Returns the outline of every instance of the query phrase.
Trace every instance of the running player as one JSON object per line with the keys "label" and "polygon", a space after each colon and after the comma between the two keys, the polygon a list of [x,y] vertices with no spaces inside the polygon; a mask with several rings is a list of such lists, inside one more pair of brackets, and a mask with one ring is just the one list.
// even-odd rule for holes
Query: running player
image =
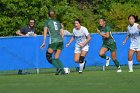
{"label": "running player", "polygon": [[81,21],[78,19],[76,19],[75,22],[75,28],[73,30],[73,35],[69,42],[66,46],[67,47],[68,47],[76,37],[77,40],[75,46],[74,57],[74,61],[78,63],[79,63],[79,73],[82,73],[86,63],[86,61],[84,60],[87,53],[89,49],[89,47],[88,42],[89,42],[91,38],[89,33],[87,29],[88,28],[86,28],[83,26],[81,26]]}
{"label": "running player", "polygon": [[[47,32],[49,32],[50,38],[47,52],[46,53],[46,57],[49,63],[53,65],[53,66],[57,68],[56,75],[60,74],[58,73],[64,74],[64,69],[63,69],[64,67],[62,63],[59,58],[61,52],[63,48],[63,38],[64,34],[63,30],[61,26],[61,23],[55,19],[56,15],[55,11],[50,10],[48,14],[49,18],[50,19],[46,20],[44,26],[45,26],[44,29],[44,40],[41,46],[41,48],[45,47],[46,43],[46,38]],[[52,54],[54,53],[54,58],[52,58]]]}
{"label": "running player", "polygon": [[134,15],[130,15],[128,18],[129,23],[128,28],[128,34],[123,42],[123,46],[125,44],[129,37],[131,39],[130,50],[129,48],[128,57],[128,62],[129,72],[133,72],[133,62],[132,58],[135,52],[136,52],[137,60],[138,61],[140,62],[140,25],[136,23],[135,22],[135,16]]}
{"label": "running player", "polygon": [[114,62],[117,68],[117,72],[122,72],[121,67],[120,69],[120,65],[117,59],[116,58],[116,51],[117,47],[116,49],[116,43],[112,36],[111,31],[111,29],[109,25],[107,25],[104,18],[100,18],[102,19],[99,19],[99,23],[100,25],[97,30],[97,33],[102,36],[103,44],[102,43],[102,48],[100,49],[99,56],[102,58],[106,59],[106,66],[109,66],[109,63],[111,58],[105,55],[106,52],[110,50],[111,51],[111,55]]}

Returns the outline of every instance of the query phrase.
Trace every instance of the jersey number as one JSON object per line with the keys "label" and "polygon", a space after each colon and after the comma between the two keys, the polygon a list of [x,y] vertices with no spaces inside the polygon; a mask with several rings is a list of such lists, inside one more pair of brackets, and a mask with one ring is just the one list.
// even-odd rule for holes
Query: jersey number
{"label": "jersey number", "polygon": [[55,30],[58,30],[58,27],[57,22],[54,22],[54,26]]}

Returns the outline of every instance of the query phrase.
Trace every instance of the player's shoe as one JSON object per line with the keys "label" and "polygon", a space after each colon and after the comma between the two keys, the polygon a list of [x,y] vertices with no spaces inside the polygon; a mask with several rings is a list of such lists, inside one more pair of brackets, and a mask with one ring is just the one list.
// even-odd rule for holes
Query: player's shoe
{"label": "player's shoe", "polygon": [[133,70],[129,70],[129,72],[133,72]]}
{"label": "player's shoe", "polygon": [[119,67],[117,70],[118,73],[122,72],[121,68]]}
{"label": "player's shoe", "polygon": [[60,75],[58,74],[62,71],[60,70],[62,69],[58,68],[57,67],[55,75]]}
{"label": "player's shoe", "polygon": [[79,74],[82,74],[84,72],[80,71],[79,70]]}
{"label": "player's shoe", "polygon": [[106,67],[108,67],[110,63],[111,58],[109,56],[107,60],[106,58]]}

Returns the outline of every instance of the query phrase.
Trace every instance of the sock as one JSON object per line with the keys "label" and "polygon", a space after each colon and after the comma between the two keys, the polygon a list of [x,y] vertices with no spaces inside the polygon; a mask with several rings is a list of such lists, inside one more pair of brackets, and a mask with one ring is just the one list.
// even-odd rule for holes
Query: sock
{"label": "sock", "polygon": [[56,61],[60,68],[63,69],[64,67],[64,66],[60,60],[58,59],[56,59]]}
{"label": "sock", "polygon": [[107,60],[110,58],[104,54],[101,56],[100,57]]}
{"label": "sock", "polygon": [[52,59],[52,65],[57,68],[60,68],[59,64],[58,64],[56,59]]}
{"label": "sock", "polygon": [[84,67],[85,62],[81,63],[79,63],[79,72],[82,72]]}
{"label": "sock", "polygon": [[118,69],[119,67],[120,69],[120,65],[118,61],[119,60],[113,60],[113,61]]}
{"label": "sock", "polygon": [[128,65],[130,71],[131,69],[133,72],[133,61],[128,61]]}

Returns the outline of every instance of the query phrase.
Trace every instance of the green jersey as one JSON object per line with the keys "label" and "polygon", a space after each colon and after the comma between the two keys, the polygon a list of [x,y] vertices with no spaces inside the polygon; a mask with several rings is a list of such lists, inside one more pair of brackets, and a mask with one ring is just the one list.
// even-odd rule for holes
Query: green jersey
{"label": "green jersey", "polygon": [[63,41],[62,37],[60,33],[62,26],[61,28],[61,23],[55,19],[49,19],[45,21],[44,26],[48,28],[49,33],[50,37],[50,43],[49,44],[61,42],[63,42]]}
{"label": "green jersey", "polygon": [[102,37],[103,43],[104,44],[111,44],[115,42],[112,35],[110,26],[109,25],[105,25],[105,27],[99,26],[98,29],[99,29],[101,33],[105,34],[105,33],[109,32],[109,38],[106,38]]}

